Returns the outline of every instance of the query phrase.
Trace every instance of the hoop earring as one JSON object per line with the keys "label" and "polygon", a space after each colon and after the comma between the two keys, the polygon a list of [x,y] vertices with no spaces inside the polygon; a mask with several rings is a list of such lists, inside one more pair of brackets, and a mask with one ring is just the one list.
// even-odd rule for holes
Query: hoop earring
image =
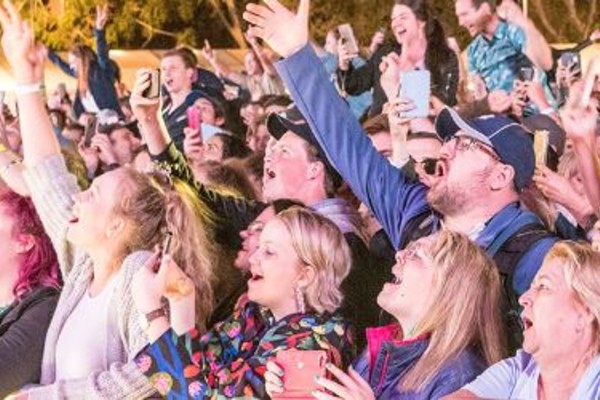
{"label": "hoop earring", "polygon": [[294,290],[295,291],[296,305],[299,313],[304,314],[306,311],[305,305],[304,294],[302,290],[299,285],[297,285]]}

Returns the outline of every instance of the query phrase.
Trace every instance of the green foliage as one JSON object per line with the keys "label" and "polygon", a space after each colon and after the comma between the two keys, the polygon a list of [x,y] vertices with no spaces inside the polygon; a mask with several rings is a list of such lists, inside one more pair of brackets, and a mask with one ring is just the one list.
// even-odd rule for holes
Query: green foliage
{"label": "green foliage", "polygon": [[[198,47],[208,38],[215,48],[238,47],[231,29],[232,17],[224,0],[111,0],[113,15],[106,33],[113,48],[169,48],[181,43]],[[89,43],[93,41],[92,31],[95,18],[95,5],[98,0],[62,0],[64,12],[59,15],[53,13],[45,0],[28,0],[22,4],[23,10],[32,17],[37,37],[52,48],[66,49],[75,41]],[[347,1],[313,0],[311,6],[311,31],[314,38],[321,43],[329,28],[348,22],[352,23],[357,36],[363,45],[368,45],[374,32],[383,25],[389,28],[389,17],[393,0],[359,0]],[[550,41],[561,41],[574,42],[584,39],[600,18],[600,0],[530,0],[530,13],[538,26]],[[465,31],[457,26],[452,0],[430,0],[430,5],[446,30],[446,34],[457,36],[463,45],[469,41]],[[235,0],[236,13],[239,20],[248,0]],[[296,7],[298,0],[282,0],[285,5]],[[569,4],[574,4],[576,15],[569,11]],[[535,2],[543,5],[543,10],[536,8]],[[219,18],[219,12],[226,22]]]}

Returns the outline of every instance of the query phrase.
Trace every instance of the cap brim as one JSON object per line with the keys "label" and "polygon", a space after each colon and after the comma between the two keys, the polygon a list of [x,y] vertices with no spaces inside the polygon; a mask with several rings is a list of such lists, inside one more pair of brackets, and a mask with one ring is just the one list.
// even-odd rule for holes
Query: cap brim
{"label": "cap brim", "polygon": [[453,108],[445,107],[438,115],[435,122],[435,130],[442,139],[446,139],[455,135],[459,130],[466,136],[468,136],[493,148],[494,147],[489,138],[470,125],[467,121],[460,117],[458,113]]}
{"label": "cap brim", "polygon": [[291,130],[287,124],[288,121],[286,119],[282,118],[276,113],[272,113],[268,116],[266,124],[267,130],[271,136],[278,140],[283,136],[286,132]]}

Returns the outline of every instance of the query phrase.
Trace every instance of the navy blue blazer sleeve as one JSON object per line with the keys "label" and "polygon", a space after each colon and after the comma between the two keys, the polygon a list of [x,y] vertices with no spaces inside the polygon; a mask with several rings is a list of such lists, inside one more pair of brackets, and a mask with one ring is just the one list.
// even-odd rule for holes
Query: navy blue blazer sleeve
{"label": "navy blue blazer sleeve", "polygon": [[317,140],[325,152],[329,160],[362,202],[368,206],[382,225],[396,249],[401,244],[406,223],[416,216],[429,209],[426,199],[426,187],[420,183],[407,179],[404,174],[376,151],[357,120],[329,80],[325,69],[311,47],[307,45],[301,50],[276,64],[276,68],[281,76],[295,103],[309,124]]}

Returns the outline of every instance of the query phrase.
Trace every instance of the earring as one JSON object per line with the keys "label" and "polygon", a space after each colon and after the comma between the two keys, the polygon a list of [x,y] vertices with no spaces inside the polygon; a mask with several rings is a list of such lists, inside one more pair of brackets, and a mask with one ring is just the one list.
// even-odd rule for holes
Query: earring
{"label": "earring", "polygon": [[294,289],[295,293],[296,301],[297,308],[299,313],[303,314],[306,312],[305,305],[304,294],[302,290],[298,284]]}

